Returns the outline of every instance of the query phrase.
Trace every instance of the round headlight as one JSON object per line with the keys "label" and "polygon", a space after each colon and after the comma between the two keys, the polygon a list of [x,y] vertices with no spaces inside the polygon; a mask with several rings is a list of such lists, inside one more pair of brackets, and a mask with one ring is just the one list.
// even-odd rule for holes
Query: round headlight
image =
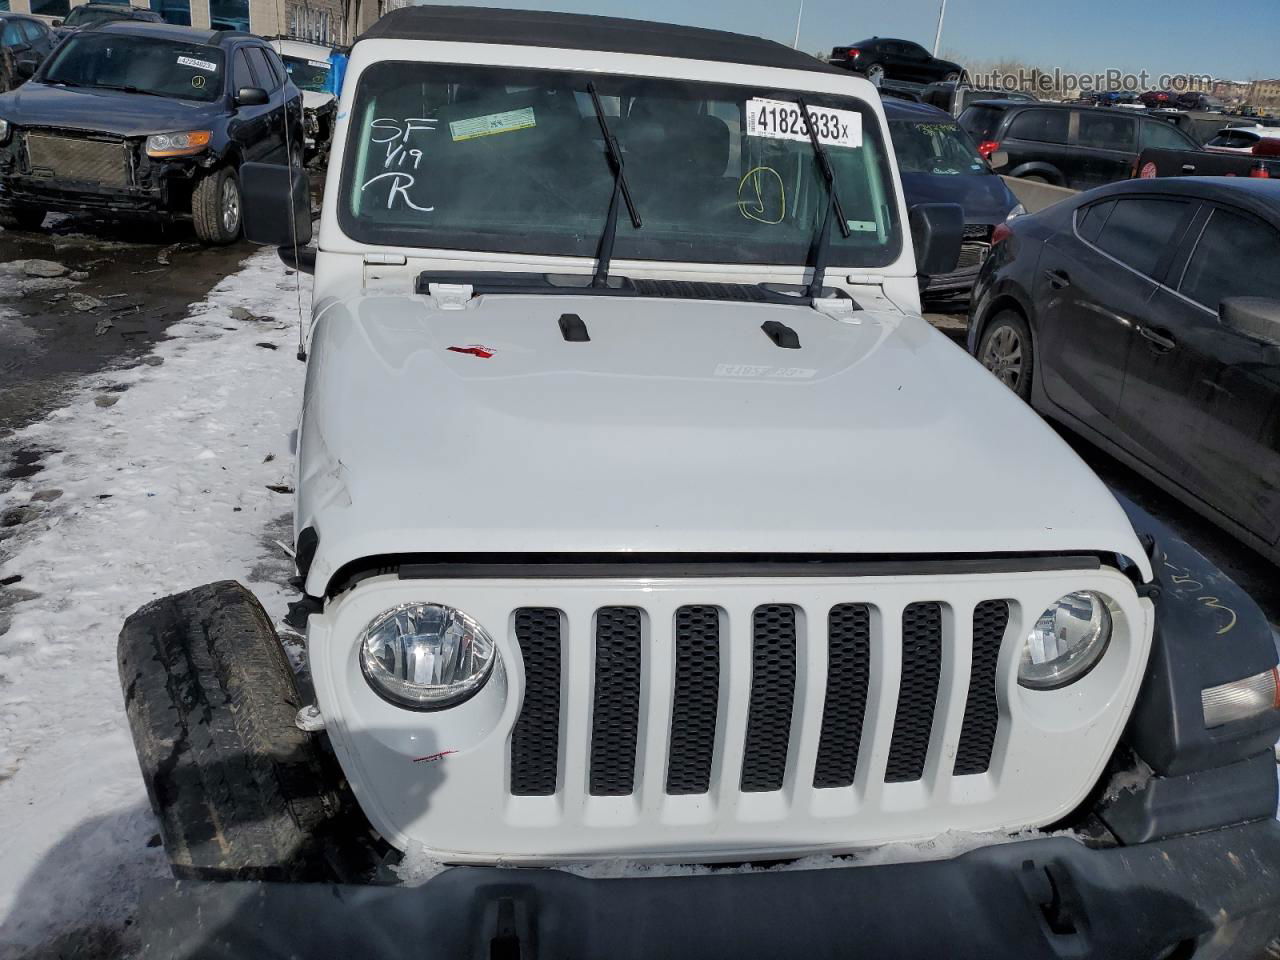
{"label": "round headlight", "polygon": [[375,692],[395,705],[418,710],[433,710],[456,706],[478,692],[492,673],[496,653],[493,641],[481,626],[463,612],[448,606],[428,603],[408,603],[388,610],[369,623],[360,640],[360,658],[363,675]]}
{"label": "round headlight", "polygon": [[1059,599],[1038,618],[1026,639],[1019,667],[1018,681],[1022,686],[1034,689],[1053,689],[1067,685],[1079,679],[1095,666],[1107,648],[1112,632],[1112,618],[1106,599],[1098,593],[1085,591],[1069,594]]}

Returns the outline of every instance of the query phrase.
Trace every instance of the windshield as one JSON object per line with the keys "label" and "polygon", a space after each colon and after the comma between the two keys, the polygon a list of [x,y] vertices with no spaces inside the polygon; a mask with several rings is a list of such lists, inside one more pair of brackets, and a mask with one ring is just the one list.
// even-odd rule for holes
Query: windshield
{"label": "windshield", "polygon": [[944,176],[983,175],[990,172],[968,135],[955,122],[934,120],[891,120],[889,126],[899,168],[902,173],[915,173]]}
{"label": "windshield", "polygon": [[282,57],[289,75],[295,86],[302,90],[314,92],[330,92],[328,87],[330,66],[328,62],[284,55]]}
{"label": "windshield", "polygon": [[121,34],[89,32],[75,34],[58,47],[48,61],[39,78],[43,83],[106,89],[122,89],[180,99],[210,102],[221,96],[224,55],[220,49],[203,45]]}
{"label": "windshield", "polygon": [[[790,92],[676,80],[385,61],[363,72],[352,113],[341,191],[340,221],[347,235],[366,243],[565,256],[596,256],[615,182],[587,86],[594,80],[612,133],[618,139],[642,228],[619,218],[614,257],[699,262],[805,264],[828,204],[828,190]],[[884,266],[896,260],[901,244],[892,177],[873,111],[859,100],[808,93],[806,98],[835,173],[850,235],[831,230],[830,263],[842,266]]]}

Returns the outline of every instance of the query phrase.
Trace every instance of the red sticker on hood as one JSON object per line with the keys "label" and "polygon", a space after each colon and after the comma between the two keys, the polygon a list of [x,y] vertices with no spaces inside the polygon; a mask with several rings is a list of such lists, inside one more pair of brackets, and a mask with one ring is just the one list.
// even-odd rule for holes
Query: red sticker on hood
{"label": "red sticker on hood", "polygon": [[446,349],[452,352],[466,354],[486,359],[490,358],[494,355],[494,351],[482,345],[470,345],[466,346],[451,346]]}

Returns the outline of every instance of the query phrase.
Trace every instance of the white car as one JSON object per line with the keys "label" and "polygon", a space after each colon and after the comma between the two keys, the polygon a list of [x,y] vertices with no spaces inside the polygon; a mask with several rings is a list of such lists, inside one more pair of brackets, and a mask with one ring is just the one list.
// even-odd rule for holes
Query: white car
{"label": "white car", "polygon": [[1240,154],[1252,154],[1258,143],[1264,140],[1280,140],[1280,128],[1257,125],[1255,126],[1227,127],[1222,130],[1214,137],[1205,143],[1205,148],[1211,152]]}
{"label": "white car", "polygon": [[[1221,928],[1252,950],[1280,911],[1280,823],[1275,822],[1276,649],[1261,611],[1203,558],[1118,501],[1045,423],[921,316],[918,276],[954,268],[962,218],[954,205],[906,206],[879,96],[869,81],[772,42],[714,31],[573,15],[416,6],[390,12],[355,44],[342,94],[314,263],[293,248],[309,240],[305,179],[260,163],[243,167],[247,235],[315,272],[297,460],[295,527],[310,691],[303,697],[263,608],[237,583],[212,584],[144,606],[121,632],[120,667],[135,742],[173,871],[183,878],[370,882],[374,862],[449,867],[422,887],[172,886],[144,909],[147,943],[160,954],[198,955],[202,936],[227,956],[839,956],[853,937],[874,955],[1021,956],[1180,956]],[[805,858],[811,870],[673,877],[672,871]],[[864,868],[855,863],[917,858],[930,846],[939,862]]]}
{"label": "white car", "polygon": [[325,45],[289,38],[277,38],[268,41],[280,56],[293,83],[302,92],[307,154],[311,155],[326,144],[332,132],[336,100],[330,79],[332,67],[330,60],[333,48]]}

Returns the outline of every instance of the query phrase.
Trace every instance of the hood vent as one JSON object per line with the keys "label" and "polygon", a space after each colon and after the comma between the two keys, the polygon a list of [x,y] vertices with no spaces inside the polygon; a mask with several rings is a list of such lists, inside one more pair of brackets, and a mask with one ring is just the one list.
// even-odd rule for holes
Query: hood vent
{"label": "hood vent", "polygon": [[788,349],[800,349],[801,345],[797,333],[794,329],[779,321],[770,320],[762,324],[761,329],[777,347]]}
{"label": "hood vent", "polygon": [[584,322],[578,314],[565,313],[561,315],[558,322],[563,339],[567,342],[589,342],[591,338]]}

